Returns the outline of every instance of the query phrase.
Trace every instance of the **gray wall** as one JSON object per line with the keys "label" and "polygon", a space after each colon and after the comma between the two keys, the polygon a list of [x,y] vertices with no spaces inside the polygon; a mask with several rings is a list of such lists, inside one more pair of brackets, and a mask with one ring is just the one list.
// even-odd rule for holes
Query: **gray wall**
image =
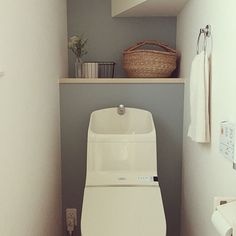
{"label": "gray wall", "polygon": [[[183,84],[125,84],[121,85],[117,84],[103,84],[98,85],[90,84],[61,84],[60,88],[61,98],[61,112],[62,174],[63,200],[63,211],[68,207],[74,207],[78,209],[80,217],[82,202],[86,168],[86,153],[87,131],[90,113],[98,109],[116,106],[121,103],[127,106],[145,109],[150,111],[153,115],[157,131],[158,139],[158,168],[168,228],[168,236],[178,236],[180,225],[180,200],[181,178],[182,140],[183,99]],[[79,236],[80,228],[78,228],[76,235]],[[78,222],[81,222],[79,217]]]}
{"label": "gray wall", "polygon": [[[71,36],[75,34],[83,34],[88,40],[88,53],[84,58],[84,60],[94,61],[115,61],[117,64],[116,77],[123,77],[125,76],[121,66],[121,59],[123,50],[139,41],[147,39],[156,39],[167,43],[171,46],[175,48],[176,36],[176,18],[174,17],[131,18],[111,18],[111,0],[68,0],[68,35]],[[74,77],[74,58],[71,52],[69,54],[69,73],[70,77]]]}

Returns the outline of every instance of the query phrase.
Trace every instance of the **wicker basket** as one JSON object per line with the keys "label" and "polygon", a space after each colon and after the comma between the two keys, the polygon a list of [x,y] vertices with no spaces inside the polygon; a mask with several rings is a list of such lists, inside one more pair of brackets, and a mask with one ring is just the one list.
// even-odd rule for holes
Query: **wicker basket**
{"label": "wicker basket", "polygon": [[[170,48],[165,44],[161,43],[157,41],[142,41],[131,47],[123,51],[123,68],[127,73],[129,78],[161,78],[170,77],[172,73],[176,68],[177,54],[175,50]],[[143,49],[138,49],[145,45],[155,45],[160,47],[166,51],[151,50]]]}

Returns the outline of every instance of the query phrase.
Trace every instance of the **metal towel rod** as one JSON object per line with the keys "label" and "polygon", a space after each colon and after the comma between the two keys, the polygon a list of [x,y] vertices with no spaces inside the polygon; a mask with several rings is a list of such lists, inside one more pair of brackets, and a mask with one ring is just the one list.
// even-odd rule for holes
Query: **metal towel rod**
{"label": "metal towel rod", "polygon": [[207,38],[211,37],[211,25],[206,25],[206,27],[205,28],[201,28],[198,36],[197,45],[197,54],[199,54],[200,50],[199,52],[200,44],[200,40],[203,33],[204,36],[204,48],[203,46],[204,51],[206,51],[207,45]]}

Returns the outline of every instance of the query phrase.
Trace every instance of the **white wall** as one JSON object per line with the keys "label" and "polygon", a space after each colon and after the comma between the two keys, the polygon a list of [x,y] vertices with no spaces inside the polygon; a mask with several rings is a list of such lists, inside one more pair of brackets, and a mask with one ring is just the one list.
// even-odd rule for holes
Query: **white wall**
{"label": "white wall", "polygon": [[60,166],[60,143],[59,114],[59,92],[57,79],[65,75],[67,69],[66,22],[66,1],[58,0],[34,0],[8,1],[0,0],[0,64],[5,70],[5,76],[0,78],[0,235],[9,236],[61,236],[61,201]]}
{"label": "white wall", "polygon": [[[227,160],[222,158],[218,151],[218,147],[219,127],[220,121],[227,120],[236,123],[236,108],[235,104],[236,98],[235,56],[236,50],[236,16],[235,12],[236,6],[236,0],[230,0],[226,1],[218,0],[190,0],[178,17],[177,47],[182,53],[181,76],[186,77],[185,96],[184,137],[183,160],[183,181],[182,204],[182,236],[212,236],[217,234],[210,222],[213,200],[213,196],[236,196],[236,171],[232,169],[232,164]],[[211,113],[212,141],[211,145],[204,145],[193,143],[190,139],[186,137],[187,128],[189,124],[189,74],[191,61],[196,52],[196,42],[198,34],[200,28],[207,24],[211,24],[213,36],[212,65],[212,84]]]}

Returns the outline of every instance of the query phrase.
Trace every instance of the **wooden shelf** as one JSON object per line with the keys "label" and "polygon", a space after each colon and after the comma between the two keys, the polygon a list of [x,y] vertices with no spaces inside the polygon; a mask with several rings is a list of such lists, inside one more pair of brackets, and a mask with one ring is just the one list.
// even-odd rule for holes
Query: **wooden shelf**
{"label": "wooden shelf", "polygon": [[61,84],[182,84],[184,83],[184,79],[182,78],[98,78],[88,78],[90,79],[84,78],[62,78],[64,79],[60,79],[59,82]]}
{"label": "wooden shelf", "polygon": [[115,17],[138,17],[157,16],[177,16],[182,9],[189,0],[111,0],[112,2],[112,16]]}

